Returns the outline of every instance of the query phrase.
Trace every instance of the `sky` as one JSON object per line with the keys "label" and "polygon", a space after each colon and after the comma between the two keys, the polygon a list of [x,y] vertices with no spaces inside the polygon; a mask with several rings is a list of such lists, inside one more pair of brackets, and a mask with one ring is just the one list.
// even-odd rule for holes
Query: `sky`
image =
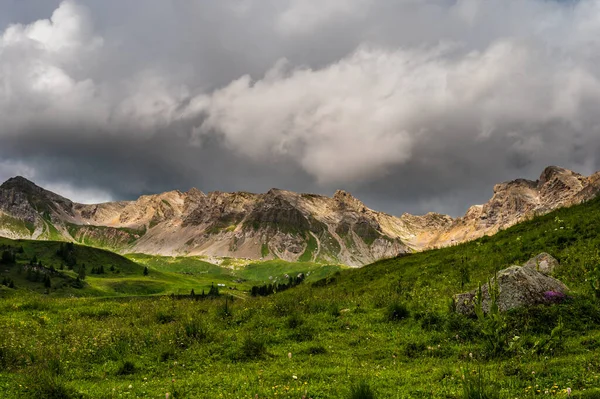
{"label": "sky", "polygon": [[600,167],[600,0],[143,0],[0,0],[0,181],[19,174],[73,200],[86,203],[133,199],[140,195],[178,189],[266,192],[270,187],[331,195],[339,188],[348,191],[371,207],[392,214],[437,212],[459,216],[471,205],[487,201],[496,183],[517,178],[536,179],[547,165],[559,165],[589,175]]}

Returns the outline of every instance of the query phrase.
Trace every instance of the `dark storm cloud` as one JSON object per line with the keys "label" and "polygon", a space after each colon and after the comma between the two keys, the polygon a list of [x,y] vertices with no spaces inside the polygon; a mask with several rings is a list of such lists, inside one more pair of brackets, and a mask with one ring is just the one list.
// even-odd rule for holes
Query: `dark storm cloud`
{"label": "dark storm cloud", "polygon": [[349,190],[372,207],[395,213],[437,211],[459,215],[472,203],[486,201],[494,183],[518,177],[536,178],[546,165],[557,164],[586,173],[599,169],[597,151],[600,145],[600,71],[597,67],[600,56],[600,0],[557,2],[537,0],[327,0],[143,1],[92,0],[0,2],[0,180],[19,173],[79,201],[129,199],[141,194],[176,189],[265,191],[271,187],[331,194],[337,187]]}

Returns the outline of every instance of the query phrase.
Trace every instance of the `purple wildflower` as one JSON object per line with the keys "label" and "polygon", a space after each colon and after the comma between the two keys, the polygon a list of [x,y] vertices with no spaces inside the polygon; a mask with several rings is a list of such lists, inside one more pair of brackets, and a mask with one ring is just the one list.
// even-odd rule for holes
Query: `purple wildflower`
{"label": "purple wildflower", "polygon": [[563,301],[566,297],[562,292],[552,291],[548,291],[544,292],[544,298],[546,302],[553,303],[559,303]]}

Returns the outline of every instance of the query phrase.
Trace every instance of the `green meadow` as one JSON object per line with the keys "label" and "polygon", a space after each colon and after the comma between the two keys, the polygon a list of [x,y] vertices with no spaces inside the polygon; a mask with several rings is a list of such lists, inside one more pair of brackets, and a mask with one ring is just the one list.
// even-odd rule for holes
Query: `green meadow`
{"label": "green meadow", "polygon": [[[0,279],[10,280],[15,288],[0,287],[0,392],[10,398],[467,398],[600,397],[600,199],[554,212],[473,242],[377,262],[357,270],[331,265],[274,261],[241,264],[229,259],[219,267],[201,258],[166,258],[135,254],[124,257],[95,248],[75,245],[67,251],[64,243],[0,240],[0,247],[15,257],[0,264]],[[562,263],[556,276],[572,289],[566,300],[477,319],[457,314],[452,310],[451,295],[476,288],[505,266],[523,263],[544,250]],[[251,286],[281,283],[302,272],[307,279],[294,287],[262,298],[249,295]],[[51,275],[49,284],[26,267],[34,259]],[[200,295],[218,285],[220,295]],[[90,273],[102,265],[104,274]],[[85,262],[85,279],[80,273]]]}

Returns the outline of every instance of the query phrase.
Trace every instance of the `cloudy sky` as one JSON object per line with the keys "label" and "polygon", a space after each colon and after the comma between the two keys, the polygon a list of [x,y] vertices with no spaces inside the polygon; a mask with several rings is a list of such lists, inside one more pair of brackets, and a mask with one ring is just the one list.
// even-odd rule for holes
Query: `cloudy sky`
{"label": "cloudy sky", "polygon": [[600,168],[600,0],[143,0],[0,0],[0,180],[20,174],[47,188],[82,202],[135,198],[141,194],[196,187],[206,192],[215,190],[264,192],[272,187],[331,195],[338,187],[349,191],[373,208],[395,214],[436,211],[459,216],[470,204],[483,202],[491,196],[493,184],[518,177],[537,178],[546,165],[559,165],[587,174]]}

